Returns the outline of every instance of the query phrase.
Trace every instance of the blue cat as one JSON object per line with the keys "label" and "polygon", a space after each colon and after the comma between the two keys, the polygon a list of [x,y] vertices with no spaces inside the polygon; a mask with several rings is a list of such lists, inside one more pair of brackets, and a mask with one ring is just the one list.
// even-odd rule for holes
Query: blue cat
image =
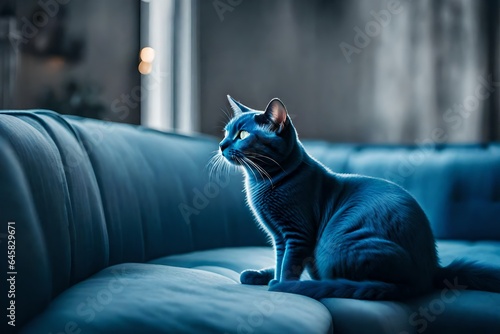
{"label": "blue cat", "polygon": [[[235,115],[225,127],[225,138],[221,141],[219,153],[230,163],[241,167],[244,172],[247,201],[257,221],[272,239],[276,257],[276,267],[257,270],[247,270],[241,273],[240,279],[243,284],[269,284],[271,290],[297,293],[315,298],[335,297],[380,300],[400,300],[424,294],[434,288],[452,285],[464,288],[500,292],[500,269],[487,267],[474,262],[456,261],[444,268],[439,266],[434,239],[427,217],[415,199],[401,187],[384,179],[335,173],[307,154],[299,139],[285,107],[279,99],[271,100],[264,112],[251,109],[227,96]],[[299,281],[304,270],[308,271],[312,280]]]}

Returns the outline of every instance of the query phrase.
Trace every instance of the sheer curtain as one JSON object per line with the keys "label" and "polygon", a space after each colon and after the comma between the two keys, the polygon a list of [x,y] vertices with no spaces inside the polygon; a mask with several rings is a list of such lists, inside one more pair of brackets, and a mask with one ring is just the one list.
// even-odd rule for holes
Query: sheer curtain
{"label": "sheer curtain", "polygon": [[154,57],[150,73],[142,76],[142,108],[141,123],[146,126],[161,130],[191,133],[199,130],[198,121],[197,56],[196,40],[197,36],[197,0],[151,0],[143,1],[141,18],[142,22],[142,47],[151,47],[154,51]]}
{"label": "sheer curtain", "polygon": [[[222,22],[210,1],[200,1],[200,51],[203,56],[200,60],[200,95],[203,108],[202,131],[220,136],[220,108],[226,105],[224,96],[228,93],[257,108],[275,96],[281,97],[296,118],[295,123],[302,138],[315,138],[341,142],[409,143],[422,142],[471,142],[500,140],[499,108],[500,88],[490,81],[500,81],[499,0],[309,0],[253,0],[245,1],[226,12]],[[369,41],[364,46],[357,32],[361,30]],[[353,47],[351,54],[341,47],[348,44]],[[382,18],[391,10],[390,18]]]}
{"label": "sheer curtain", "polygon": [[[333,140],[404,143],[480,142],[500,139],[499,108],[500,101],[499,44],[499,1],[451,0],[394,0],[312,1],[285,0],[269,2],[265,0],[245,2],[226,13],[226,19],[221,21],[211,1],[189,0],[148,0],[144,17],[145,26],[142,44],[156,49],[156,56],[151,74],[144,76],[142,119],[144,125],[164,130],[175,130],[189,133],[200,129],[199,96],[204,107],[203,130],[211,134],[216,127],[211,123],[218,122],[217,113],[224,102],[224,96],[234,88],[248,101],[263,101],[271,94],[283,96],[295,110],[306,111],[310,116],[300,122],[303,135],[318,136]],[[353,27],[365,30],[370,25],[379,24],[379,30],[371,31],[370,44],[352,55],[353,61],[348,63],[338,46],[343,42],[355,44]],[[380,22],[383,11],[391,13],[388,23]],[[322,125],[308,121],[319,117],[323,119]],[[204,77],[197,78],[199,61]],[[198,52],[198,24],[203,25],[200,35]],[[397,10],[390,11],[394,3],[399,3]],[[264,80],[270,69],[273,75]],[[308,85],[300,84],[307,79]]]}
{"label": "sheer curtain", "polygon": [[[497,65],[490,61],[498,50],[493,49],[492,35],[497,37],[498,22],[488,22],[500,14],[496,2],[463,0],[420,0],[416,1],[402,1],[398,13],[393,15],[391,23],[384,27],[366,69],[373,80],[365,81],[364,90],[363,108],[372,108],[372,138],[377,141],[397,142],[410,140],[419,143],[468,142],[498,140],[498,90],[500,86],[494,83],[500,79],[494,73]],[[362,1],[360,10],[368,11],[374,6],[373,1]],[[388,5],[388,1],[382,0],[379,9]],[[490,10],[496,12],[494,17],[487,14]]]}

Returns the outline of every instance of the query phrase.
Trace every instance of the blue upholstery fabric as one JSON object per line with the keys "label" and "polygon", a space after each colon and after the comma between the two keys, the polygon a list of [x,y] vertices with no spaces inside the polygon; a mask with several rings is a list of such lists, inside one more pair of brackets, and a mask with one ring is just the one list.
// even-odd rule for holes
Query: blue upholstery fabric
{"label": "blue upholstery fabric", "polygon": [[376,301],[337,299],[333,298],[322,300],[323,304],[329,309],[332,314],[335,332],[346,334],[368,333],[373,334],[414,334],[421,333],[439,334],[498,333],[500,326],[500,298],[497,294],[493,294],[480,291],[466,291],[457,291],[457,295],[447,291],[444,295],[439,291],[405,303],[388,301]]}
{"label": "blue upholstery fabric", "polygon": [[[16,115],[1,115],[0,126],[0,135],[9,143],[17,158],[26,182],[30,190],[29,204],[34,206],[38,219],[37,223],[29,222],[34,225],[39,223],[44,237],[44,244],[48,253],[53,295],[69,287],[70,281],[71,259],[71,247],[69,237],[67,203],[67,188],[59,153],[52,139],[34,128],[31,124],[21,118],[26,117],[38,118],[38,117],[16,112]],[[16,214],[13,218],[16,224],[19,220]],[[25,224],[21,220],[20,224]]]}
{"label": "blue upholstery fabric", "polygon": [[370,145],[332,145],[325,142],[306,141],[305,146],[314,157],[336,172],[343,173],[355,173],[388,179],[407,189],[419,202],[428,216],[435,236],[444,239],[479,240],[500,240],[500,178],[500,143],[484,145],[460,145],[431,147],[427,146],[417,147]]}
{"label": "blue upholstery fabric", "polygon": [[331,331],[332,321],[329,312],[321,303],[303,296],[268,292],[266,287],[243,286],[221,275],[208,272],[203,270],[179,268],[152,264],[134,264],[128,263],[110,267],[69,289],[53,302],[49,309],[23,329],[23,333],[54,333],[65,332],[66,328],[83,333],[257,333],[327,333]]}
{"label": "blue upholstery fabric", "polygon": [[[218,141],[214,138],[163,133],[139,127],[71,117],[41,110],[37,111],[0,111],[0,212],[1,236],[5,235],[7,222],[16,221],[17,329],[24,327],[26,332],[73,332],[74,323],[88,332],[134,332],[146,330],[150,332],[275,332],[292,331],[325,333],[335,329],[342,333],[370,330],[375,333],[402,331],[413,333],[417,328],[407,321],[414,311],[437,297],[431,296],[407,303],[384,303],[327,299],[321,303],[299,296],[286,295],[287,303],[271,303],[274,308],[265,314],[257,308],[268,304],[270,295],[283,295],[267,292],[264,288],[237,285],[240,270],[273,265],[273,256],[265,237],[254,222],[244,199],[241,176],[233,173],[227,181],[209,179],[206,165]],[[335,171],[357,173],[389,178],[407,188],[423,206],[431,221],[434,232],[439,238],[469,240],[440,242],[440,251],[444,261],[463,255],[477,254],[479,259],[500,265],[500,144],[430,148],[345,145],[334,145],[322,142],[305,142],[306,146],[313,155]],[[499,295],[465,290],[427,329],[440,331],[455,323],[450,329],[468,328],[475,320],[482,321],[483,329],[497,328]],[[99,293],[105,307],[90,322],[76,310]],[[112,292],[117,270],[121,270],[128,287],[119,293]],[[7,292],[5,260],[0,289]],[[7,243],[0,239],[0,251],[6,255]],[[248,320],[256,308],[263,317]],[[111,301],[107,302],[103,291],[111,291]],[[0,333],[7,333],[6,323],[2,322]],[[1,307],[7,308],[6,299],[1,298]]]}
{"label": "blue upholstery fabric", "polygon": [[[222,190],[217,184],[224,186],[225,182],[210,181],[206,167],[212,151],[218,147],[213,138],[201,137],[196,138],[162,133],[144,128],[73,118],[68,120],[88,155],[100,190],[110,246],[110,264],[135,261],[142,262],[165,255],[219,247],[242,245],[266,244],[264,236],[258,230],[247,210],[241,191],[241,175],[233,175]],[[195,210],[191,215],[181,213],[180,205],[186,205]]]}
{"label": "blue upholstery fabric", "polygon": [[[1,154],[7,156],[1,166],[3,172],[0,196],[10,199],[1,204],[0,211],[3,227],[10,219],[27,231],[17,237],[20,244],[33,246],[18,247],[19,269],[18,290],[33,292],[29,299],[28,294],[18,299],[18,324],[22,325],[62,291],[110,265],[125,262],[140,262],[166,255],[211,248],[241,245],[266,245],[266,240],[249,215],[241,191],[241,176],[234,173],[221,189],[209,182],[206,164],[217,143],[214,139],[204,137],[192,138],[129,126],[61,116],[53,112],[41,111],[0,111],[0,124]],[[182,203],[195,211],[185,219],[179,208]],[[33,290],[30,277],[40,277],[38,289]],[[6,292],[6,280],[2,279],[0,287]],[[35,237],[36,243],[23,242]]]}
{"label": "blue upholstery fabric", "polygon": [[[377,301],[366,301],[336,298],[329,298],[321,301],[330,312],[333,325],[324,316],[324,309],[314,301],[300,296],[286,295],[287,299],[265,294],[266,287],[237,285],[240,272],[245,269],[270,266],[275,262],[271,247],[238,247],[217,249],[167,256],[150,261],[148,265],[126,264],[109,268],[67,291],[45,312],[27,327],[27,333],[62,331],[68,322],[73,322],[84,332],[99,332],[111,330],[122,332],[161,332],[163,327],[168,332],[192,332],[245,333],[254,331],[260,333],[280,333],[284,331],[294,333],[326,333],[330,325],[335,333],[398,333],[497,333],[492,330],[500,327],[500,294],[477,291],[438,291],[407,302]],[[439,241],[438,249],[445,264],[462,257],[500,265],[500,242],[479,242]],[[92,319],[89,297],[102,300],[96,302],[98,311]],[[169,314],[158,319],[154,314]],[[214,324],[210,317],[215,317],[219,320]],[[254,321],[263,325],[253,327]],[[292,323],[294,327],[282,327]],[[147,305],[145,310],[140,305]],[[259,317],[266,320],[258,321]]]}
{"label": "blue upholstery fabric", "polygon": [[253,268],[257,269],[274,265],[274,255],[272,251],[269,247],[239,247],[237,248],[221,248],[210,250],[194,252],[163,257],[150,261],[150,263],[188,268],[200,269],[211,272],[218,273],[236,282],[239,282],[239,274],[244,270]]}
{"label": "blue upholstery fabric", "polygon": [[[500,294],[494,294],[477,291],[468,291],[445,292],[443,299],[442,290],[405,303],[399,302],[388,302],[366,301],[332,298],[321,300],[331,312],[334,324],[334,331],[341,333],[417,333],[421,332],[430,333],[454,333],[491,332],[492,328],[500,328]],[[271,248],[239,248],[237,249],[221,249],[164,257],[151,262],[197,269],[213,272],[217,272],[232,279],[238,279],[238,273],[247,268],[258,268],[272,265],[274,260]],[[500,242],[486,242],[438,241],[438,250],[444,266],[457,258],[466,258],[496,265],[500,265]],[[429,311],[426,319],[425,309]]]}
{"label": "blue upholstery fabric", "polygon": [[[374,334],[391,333],[403,334],[410,333],[496,333],[500,331],[500,294],[479,291],[443,289],[407,302],[377,301],[367,301],[332,298],[322,300],[322,302],[332,313],[335,331],[352,334],[363,333],[370,333]],[[446,265],[455,259],[464,258],[479,261],[500,267],[500,242],[496,241],[469,242],[461,241],[439,241],[437,245],[442,264]],[[452,287],[454,282],[450,282]]]}
{"label": "blue upholstery fabric", "polygon": [[[19,274],[16,280],[16,287],[24,289],[23,293],[18,293],[16,297],[16,304],[18,308],[17,317],[18,323],[22,324],[44,309],[48,305],[52,292],[52,277],[49,270],[50,260],[33,202],[28,183],[23,174],[23,168],[18,158],[8,143],[0,136],[0,222],[2,237],[0,241],[0,248],[2,256],[7,256],[7,222],[15,222],[16,252],[16,270]],[[3,261],[0,285],[2,296],[0,300],[0,306],[2,310],[6,310],[8,306],[7,291],[7,272],[13,271],[7,268],[7,258],[3,257]],[[20,251],[21,245],[28,245],[26,251]],[[5,327],[5,321],[2,321],[1,328]],[[32,282],[36,276],[36,285]]]}
{"label": "blue upholstery fabric", "polygon": [[[487,293],[478,291],[466,291],[445,292],[443,297],[441,290],[408,302],[374,301],[365,301],[335,298],[325,299],[321,302],[331,311],[335,333],[395,333],[400,334],[415,333],[493,333],[491,329],[500,328],[500,294]],[[247,268],[259,268],[273,265],[274,257],[270,248],[242,248],[234,249],[220,249],[165,257],[151,261],[153,263],[190,268],[219,273],[234,280],[238,280],[238,273]],[[500,242],[496,241],[469,242],[461,241],[438,241],[438,249],[442,264],[446,265],[458,258],[465,258],[495,265],[500,266]]]}

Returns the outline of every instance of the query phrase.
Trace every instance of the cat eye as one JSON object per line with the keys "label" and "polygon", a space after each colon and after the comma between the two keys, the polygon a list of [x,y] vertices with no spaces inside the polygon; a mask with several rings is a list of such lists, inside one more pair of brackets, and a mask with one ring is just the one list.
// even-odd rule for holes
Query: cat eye
{"label": "cat eye", "polygon": [[224,130],[224,137],[227,137],[229,133],[228,130]]}
{"label": "cat eye", "polygon": [[244,130],[241,130],[238,134],[238,138],[243,140],[243,139],[247,138],[250,134],[250,133]]}

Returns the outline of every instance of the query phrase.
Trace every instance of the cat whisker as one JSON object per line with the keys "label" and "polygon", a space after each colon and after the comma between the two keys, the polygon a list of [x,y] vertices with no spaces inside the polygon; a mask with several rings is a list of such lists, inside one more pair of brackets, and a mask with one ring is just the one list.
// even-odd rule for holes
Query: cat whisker
{"label": "cat whisker", "polygon": [[[250,154],[248,155],[247,156],[247,157],[258,160],[259,161],[263,163],[266,163],[266,161],[262,159],[258,156],[257,156]],[[283,172],[287,172],[276,162],[275,162],[278,166]],[[269,159],[271,159],[270,157]]]}
{"label": "cat whisker", "polygon": [[237,169],[237,167],[227,161],[224,157],[219,150],[213,152],[214,154],[207,164],[206,168],[208,168],[209,180],[211,183],[214,178],[214,173],[215,176],[228,175],[233,171],[233,167]]}
{"label": "cat whisker", "polygon": [[[240,160],[242,161],[240,162],[243,162],[248,168],[252,173],[254,176],[256,180],[257,178],[257,177],[255,173],[251,167],[248,163],[245,158]],[[260,178],[263,178],[262,173],[259,172],[261,171],[258,171],[260,176],[262,177]]]}
{"label": "cat whisker", "polygon": [[225,108],[221,107],[220,109],[224,114],[227,118],[229,122],[232,118],[230,115],[230,114]]}
{"label": "cat whisker", "polygon": [[[270,174],[266,171],[265,170],[262,166],[258,165],[257,162],[251,160],[251,159],[247,159],[253,162],[256,166],[256,168],[259,168],[263,170],[269,175]],[[250,157],[259,161],[263,163],[265,163],[265,161],[257,157],[254,157],[250,156]],[[284,171],[283,168],[282,170]]]}
{"label": "cat whisker", "polygon": [[214,171],[215,172],[219,172],[219,168],[222,161],[220,160],[223,158],[220,153],[219,154],[217,150],[214,155],[209,161],[207,165],[209,177],[209,181],[210,183],[213,178]]}
{"label": "cat whisker", "polygon": [[[260,170],[254,166],[253,167],[252,161],[245,157],[244,160],[247,167],[251,170],[257,180],[257,177],[254,171],[253,170],[255,169],[259,175],[261,179],[264,179],[264,176]],[[250,165],[251,163],[252,165],[252,166]]]}
{"label": "cat whisker", "polygon": [[[252,157],[257,159],[258,158],[264,158],[269,160],[277,165],[282,171],[286,173],[286,172],[279,163],[275,160],[267,156],[254,152],[244,152],[246,156]],[[261,159],[260,161],[262,161]]]}
{"label": "cat whisker", "polygon": [[271,176],[269,174],[263,167],[259,165],[255,162],[246,157],[244,157],[245,160],[257,170],[260,174],[265,176],[269,181],[271,183],[271,187],[275,188],[274,187]]}
{"label": "cat whisker", "polygon": [[245,164],[250,171],[251,173],[252,171],[252,173],[257,180],[257,177],[255,173],[251,167],[249,165],[244,159],[236,158],[239,163],[241,164]]}
{"label": "cat whisker", "polygon": [[223,175],[230,175],[229,164],[222,155],[221,153],[219,156],[217,167],[218,167],[218,176]]}
{"label": "cat whisker", "polygon": [[[272,187],[274,188],[274,187],[271,176],[269,174],[265,169],[256,163],[252,161],[252,165],[253,163],[257,169],[261,171],[261,172],[269,181]],[[251,161],[250,159],[249,161]]]}
{"label": "cat whisker", "polygon": [[212,169],[216,159],[217,159],[217,154],[213,154],[216,152],[212,152],[212,156],[207,163],[205,167],[205,171],[206,169],[210,175],[211,169]]}

